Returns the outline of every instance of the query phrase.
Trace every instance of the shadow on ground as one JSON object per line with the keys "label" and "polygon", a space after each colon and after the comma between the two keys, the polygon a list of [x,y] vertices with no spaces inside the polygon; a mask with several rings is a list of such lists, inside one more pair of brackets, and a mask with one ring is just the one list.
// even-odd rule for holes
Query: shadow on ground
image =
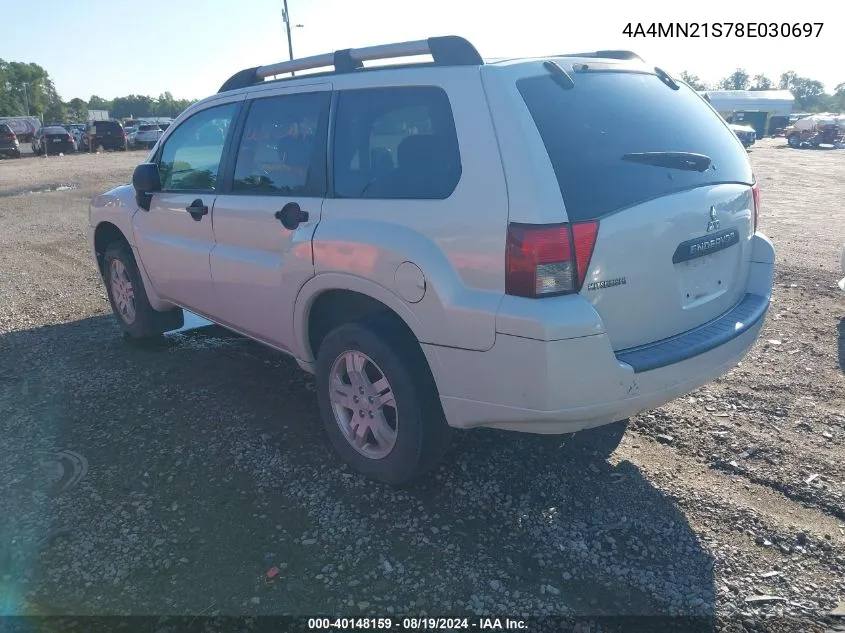
{"label": "shadow on ground", "polygon": [[[651,485],[631,462],[562,461],[559,443],[546,437],[483,431],[459,433],[441,469],[412,489],[396,490],[361,479],[340,465],[328,446],[318,418],[312,381],[287,358],[217,327],[172,334],[157,345],[138,346],[123,339],[110,316],[0,335],[0,433],[4,438],[0,472],[0,494],[8,510],[0,514],[0,611],[90,614],[243,614],[388,613],[494,613],[659,614],[691,611],[707,615],[714,601],[712,561],[674,502]],[[281,569],[277,580],[269,585],[261,577],[273,564]],[[45,471],[43,455],[64,451]]]}

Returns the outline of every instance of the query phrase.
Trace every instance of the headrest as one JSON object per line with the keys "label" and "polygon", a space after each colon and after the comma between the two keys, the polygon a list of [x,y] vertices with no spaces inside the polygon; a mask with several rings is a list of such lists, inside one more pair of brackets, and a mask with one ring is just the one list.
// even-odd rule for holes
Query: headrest
{"label": "headrest", "polygon": [[448,157],[443,140],[439,137],[432,135],[411,135],[401,141],[397,149],[398,165],[400,169],[412,168],[421,165],[434,165],[442,163]]}

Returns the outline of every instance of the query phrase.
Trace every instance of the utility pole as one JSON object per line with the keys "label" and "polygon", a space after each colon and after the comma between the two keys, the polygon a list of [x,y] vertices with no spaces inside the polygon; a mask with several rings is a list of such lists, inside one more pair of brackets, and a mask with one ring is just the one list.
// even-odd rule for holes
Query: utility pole
{"label": "utility pole", "polygon": [[[289,57],[290,61],[293,61],[293,57],[292,40],[290,18],[288,10],[288,5],[287,0],[283,0],[283,18],[285,23],[287,35],[289,53]],[[295,76],[295,74],[292,70],[291,76]]]}
{"label": "utility pole", "polygon": [[29,106],[28,102],[27,85],[26,83],[23,83],[24,92],[25,100],[26,116],[30,116]]}

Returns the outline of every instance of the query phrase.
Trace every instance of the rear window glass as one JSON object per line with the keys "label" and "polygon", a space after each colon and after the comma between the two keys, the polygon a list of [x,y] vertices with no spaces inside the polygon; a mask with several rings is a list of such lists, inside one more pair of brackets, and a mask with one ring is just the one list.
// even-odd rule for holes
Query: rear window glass
{"label": "rear window glass", "polygon": [[11,129],[8,125],[4,124],[0,124],[0,133],[5,133],[7,134],[13,131]]}
{"label": "rear window glass", "polygon": [[156,131],[160,130],[159,126],[153,125],[142,125],[138,127],[139,131],[151,131],[155,130]]}
{"label": "rear window glass", "polygon": [[67,134],[67,130],[65,128],[56,126],[48,126],[44,128],[44,134]]}
{"label": "rear window glass", "polygon": [[[597,218],[619,209],[692,187],[728,182],[752,184],[751,168],[744,149],[719,116],[695,93],[684,84],[675,92],[655,76],[643,73],[598,71],[574,74],[575,88],[565,90],[549,74],[518,80],[517,86],[539,131],[555,172],[570,221],[579,221]],[[626,154],[643,152],[689,152],[708,155],[712,161],[710,168],[701,172],[623,161]]]}
{"label": "rear window glass", "polygon": [[104,133],[108,131],[122,130],[119,124],[115,122],[105,122],[95,122],[96,132],[98,134]]}

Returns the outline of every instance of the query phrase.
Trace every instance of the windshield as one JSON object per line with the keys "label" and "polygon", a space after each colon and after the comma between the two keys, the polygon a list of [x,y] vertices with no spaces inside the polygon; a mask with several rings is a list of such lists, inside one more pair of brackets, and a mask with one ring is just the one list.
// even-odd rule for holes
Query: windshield
{"label": "windshield", "polygon": [[[753,184],[751,169],[746,153],[720,117],[693,91],[685,85],[674,91],[653,74],[603,71],[574,73],[574,87],[565,89],[548,74],[518,80],[517,86],[532,116],[551,160],[570,220],[577,221],[597,218],[622,208],[689,188],[725,182]],[[664,158],[692,154],[708,157],[710,161],[707,169],[678,169],[679,161]],[[663,156],[644,160],[630,160],[631,155]]]}

